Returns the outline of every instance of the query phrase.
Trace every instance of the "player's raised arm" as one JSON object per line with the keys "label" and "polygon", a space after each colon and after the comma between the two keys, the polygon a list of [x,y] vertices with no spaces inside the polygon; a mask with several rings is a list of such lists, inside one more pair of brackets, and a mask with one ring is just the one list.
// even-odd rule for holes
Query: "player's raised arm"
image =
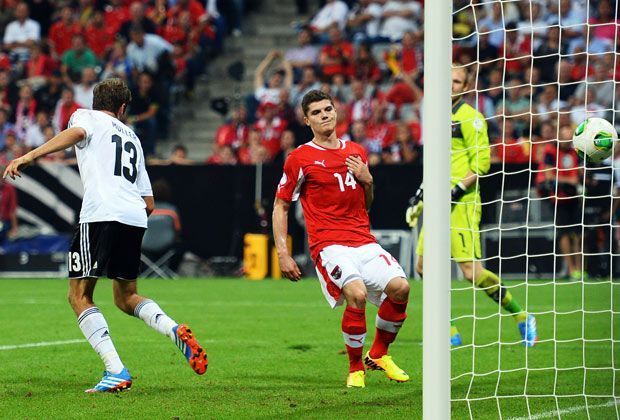
{"label": "player's raised arm", "polygon": [[301,277],[301,272],[294,259],[290,256],[287,245],[288,213],[290,206],[290,202],[279,198],[275,198],[272,220],[274,241],[278,254],[281,272],[283,276],[293,281],[298,281]]}
{"label": "player's raised arm", "polygon": [[11,161],[5,170],[3,176],[5,179],[8,175],[14,180],[16,176],[21,177],[20,172],[38,158],[73,146],[85,138],[86,134],[85,129],[78,127],[73,127],[63,131],[47,142],[24,155]]}

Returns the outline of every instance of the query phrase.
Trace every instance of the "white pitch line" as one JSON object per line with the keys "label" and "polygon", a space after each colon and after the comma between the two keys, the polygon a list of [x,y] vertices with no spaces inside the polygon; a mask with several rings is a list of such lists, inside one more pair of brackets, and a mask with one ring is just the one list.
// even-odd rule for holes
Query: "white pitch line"
{"label": "white pitch line", "polygon": [[73,339],[71,340],[52,341],[44,342],[32,343],[28,343],[16,345],[6,345],[0,346],[0,351],[8,350],[12,350],[26,348],[43,347],[64,345],[82,343],[86,340],[82,339]]}
{"label": "white pitch line", "polygon": [[586,405],[570,407],[565,409],[555,410],[536,414],[530,417],[525,417],[511,418],[508,420],[537,420],[551,418],[555,418],[562,415],[576,413],[581,411],[594,409],[601,408],[612,407],[616,405],[620,405],[620,399],[615,401],[611,400],[606,403],[594,405]]}

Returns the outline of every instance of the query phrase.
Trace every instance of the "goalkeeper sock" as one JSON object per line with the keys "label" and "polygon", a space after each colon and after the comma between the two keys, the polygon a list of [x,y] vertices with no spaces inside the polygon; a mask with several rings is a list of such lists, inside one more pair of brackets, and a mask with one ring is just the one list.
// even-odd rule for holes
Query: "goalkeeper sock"
{"label": "goalkeeper sock", "polygon": [[407,301],[401,302],[397,302],[387,297],[380,306],[376,318],[376,335],[370,350],[370,357],[374,359],[380,358],[387,354],[389,345],[394,341],[403,323],[407,316],[406,313]]}
{"label": "goalkeeper sock", "polygon": [[96,305],[83,311],[78,317],[78,323],[79,327],[92,347],[98,354],[104,363],[106,370],[113,374],[118,374],[123,370],[124,366],[114,346],[109,333],[109,329],[106,321]]}
{"label": "goalkeeper sock", "polygon": [[492,272],[486,269],[484,269],[477,280],[476,284],[479,288],[483,288],[487,295],[496,302],[501,304],[504,309],[513,314],[517,322],[522,322],[528,317],[516,300],[512,296],[512,295],[500,281],[499,277]]}
{"label": "goalkeeper sock", "polygon": [[350,367],[350,372],[364,370],[364,366],[362,360],[363,347],[366,334],[365,308],[360,309],[349,306],[347,306],[343,314],[342,323],[342,332],[349,359]]}
{"label": "goalkeeper sock", "polygon": [[172,340],[175,341],[175,335],[171,329],[178,324],[172,319],[161,309],[157,303],[149,299],[144,299],[138,304],[134,310],[134,315],[144,321],[148,325],[160,333],[167,336]]}

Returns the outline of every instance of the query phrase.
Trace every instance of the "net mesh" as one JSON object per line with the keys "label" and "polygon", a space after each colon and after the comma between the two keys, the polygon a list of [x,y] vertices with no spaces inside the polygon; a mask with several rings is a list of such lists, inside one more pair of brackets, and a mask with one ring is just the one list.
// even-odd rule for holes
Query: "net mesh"
{"label": "net mesh", "polygon": [[[537,320],[538,341],[534,347],[524,347],[515,315],[493,301],[482,287],[474,286],[482,270],[474,263],[473,281],[454,281],[452,291],[452,320],[462,336],[463,345],[452,347],[452,409],[454,418],[620,418],[620,284],[616,279],[620,273],[617,187],[620,179],[620,147],[614,147],[613,157],[596,166],[578,158],[570,143],[576,126],[589,117],[600,117],[616,123],[616,82],[620,73],[617,67],[618,5],[615,1],[522,0],[518,1],[453,1],[453,50],[455,62],[471,74],[465,100],[486,117],[493,165],[487,174],[481,175],[478,188],[483,200],[479,206],[482,216],[480,227],[481,255],[471,255],[496,274],[521,308]],[[478,232],[469,231],[472,241]]]}

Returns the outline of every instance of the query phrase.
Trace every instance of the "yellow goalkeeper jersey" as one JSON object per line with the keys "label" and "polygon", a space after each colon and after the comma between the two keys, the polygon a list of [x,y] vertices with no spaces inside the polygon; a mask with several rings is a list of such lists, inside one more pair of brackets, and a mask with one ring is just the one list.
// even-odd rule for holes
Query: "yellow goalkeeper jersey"
{"label": "yellow goalkeeper jersey", "polygon": [[[490,166],[490,148],[486,122],[484,116],[464,101],[460,100],[452,109],[451,186],[455,185],[462,180],[469,171],[482,175],[488,173]],[[472,184],[467,191],[469,193],[476,191],[476,184]]]}

